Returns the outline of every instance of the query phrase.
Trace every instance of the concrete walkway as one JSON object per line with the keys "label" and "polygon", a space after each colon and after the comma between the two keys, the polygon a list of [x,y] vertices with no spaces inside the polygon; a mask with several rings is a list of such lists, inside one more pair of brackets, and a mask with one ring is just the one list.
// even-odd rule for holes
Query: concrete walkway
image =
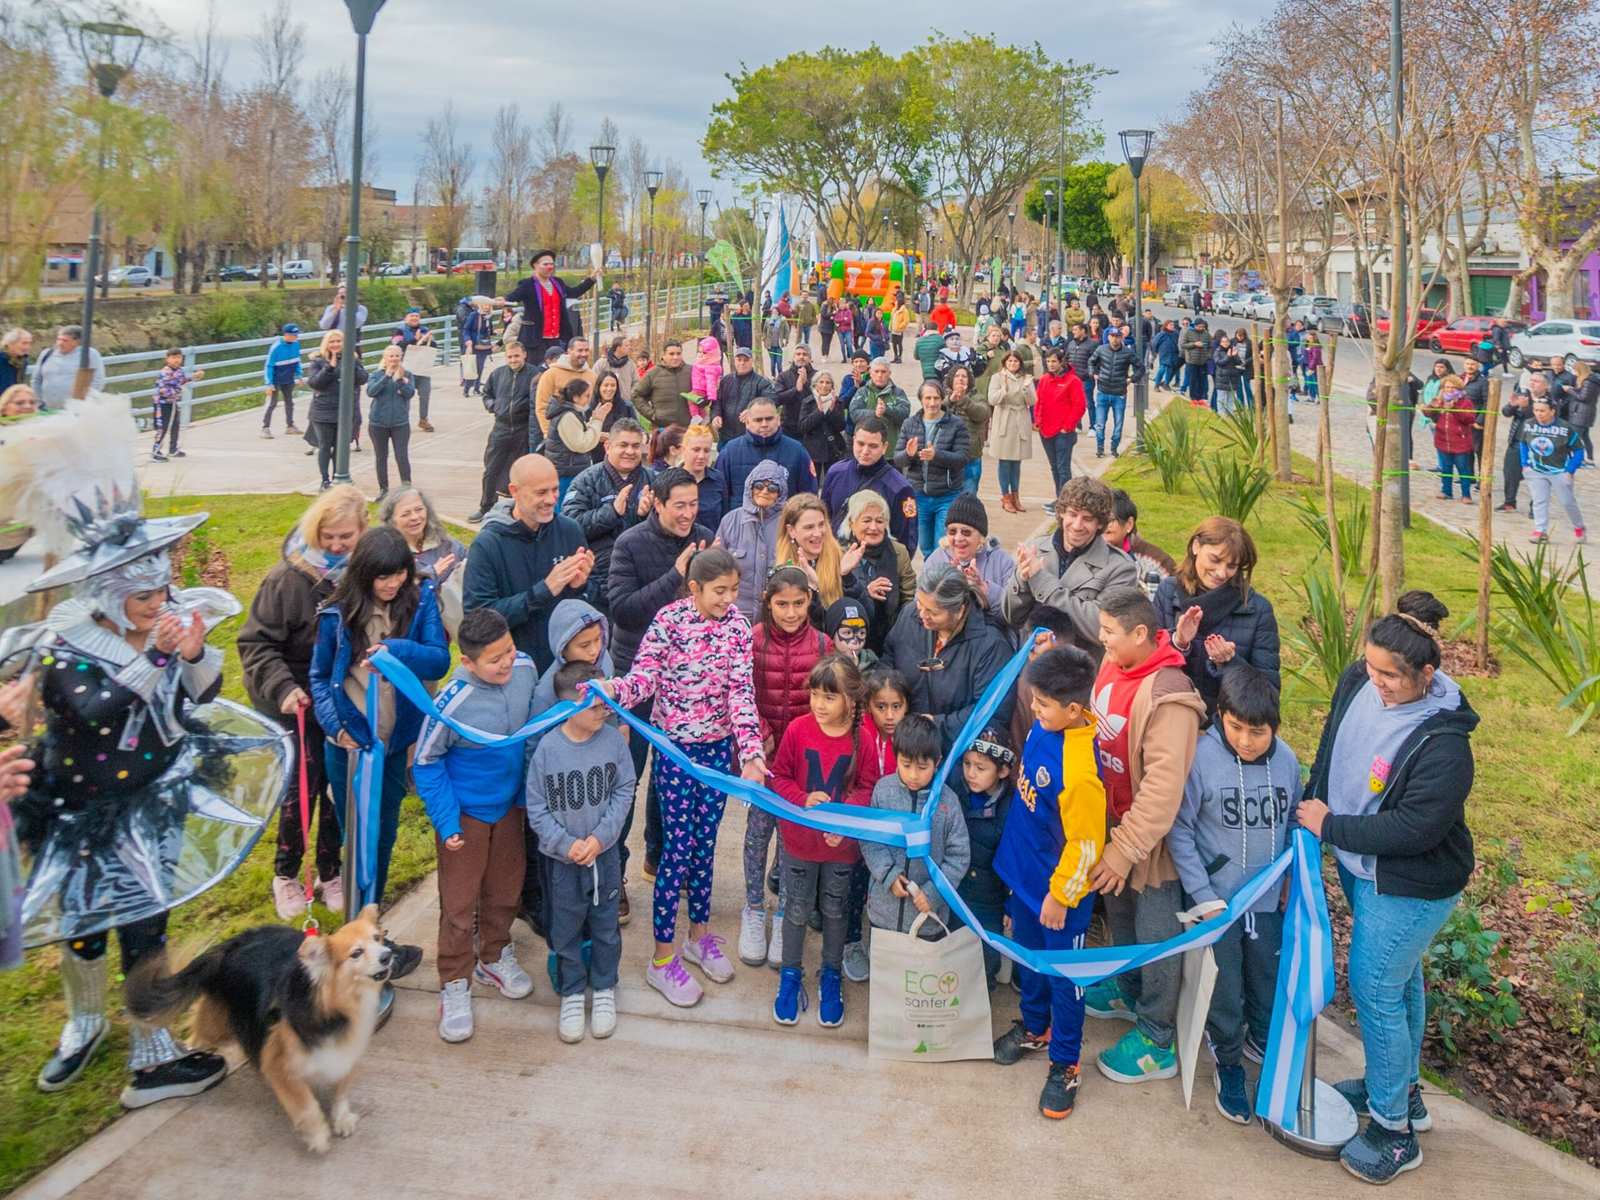
{"label": "concrete walkway", "polygon": [[[1065,1124],[1043,1120],[1035,1109],[1045,1063],[890,1064],[869,1059],[866,1047],[867,985],[847,984],[845,1026],[826,1031],[809,1011],[793,1029],[770,1020],[777,972],[744,966],[693,1010],[674,1010],[642,982],[650,948],[649,892],[635,877],[619,990],[620,1025],[611,1041],[564,1045],[555,1037],[555,1006],[541,946],[520,922],[515,928],[519,956],[536,978],[535,996],[517,1003],[475,987],[476,1035],[452,1047],[437,1039],[436,889],[426,880],[387,914],[392,936],[425,946],[424,966],[402,983],[393,1021],[375,1040],[352,1092],[362,1125],[323,1159],[305,1153],[261,1079],[247,1066],[203,1098],[162,1104],[122,1119],[16,1193],[24,1199],[229,1196],[229,1200],[282,1200],[283,1196],[434,1197],[559,1190],[566,1196],[970,1197],[977,1195],[1256,1197],[1349,1197],[1359,1186],[1336,1165],[1299,1157],[1256,1128],[1227,1123],[1212,1106],[1212,1065],[1202,1062],[1190,1111],[1175,1080],[1133,1089],[1108,1082],[1089,1063],[1125,1026],[1089,1021],[1079,1110]],[[1488,1195],[1500,1200],[1600,1197],[1600,1174],[1430,1087],[1435,1130],[1423,1137],[1426,1166],[1395,1184],[1397,1195]],[[144,468],[147,485],[176,493],[314,490],[315,475],[294,439],[257,440],[252,414],[200,424],[188,439],[190,458]],[[416,480],[432,491],[446,516],[463,517],[476,499],[479,452],[488,423],[477,403],[436,384],[432,418],[440,433],[414,435]],[[741,855],[746,810],[734,804],[727,812],[718,850],[712,924],[733,951],[743,897]],[[995,534],[1010,547],[1041,523],[1049,476],[1038,453],[1024,469],[1024,495],[1034,512],[1018,517],[999,512],[992,460],[986,464],[983,492]],[[1350,1035],[1323,1022],[1320,1073],[1332,1081],[1360,1072],[1361,1047]],[[1015,995],[1003,985],[994,995],[993,1029],[1002,1032],[1016,1013]],[[370,454],[358,459],[357,478],[371,490]],[[815,972],[820,938],[808,937],[807,970]],[[1092,455],[1080,442],[1080,468],[1109,466]],[[636,865],[642,852],[642,821],[633,842]],[[896,377],[913,384],[914,368],[901,367]]]}

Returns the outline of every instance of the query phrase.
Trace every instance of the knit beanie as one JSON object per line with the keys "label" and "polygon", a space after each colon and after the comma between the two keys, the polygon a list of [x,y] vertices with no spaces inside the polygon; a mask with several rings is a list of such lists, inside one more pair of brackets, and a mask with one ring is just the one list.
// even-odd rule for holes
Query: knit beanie
{"label": "knit beanie", "polygon": [[977,530],[980,535],[988,537],[989,525],[985,507],[977,497],[966,493],[961,493],[951,502],[946,513],[946,522],[967,525]]}

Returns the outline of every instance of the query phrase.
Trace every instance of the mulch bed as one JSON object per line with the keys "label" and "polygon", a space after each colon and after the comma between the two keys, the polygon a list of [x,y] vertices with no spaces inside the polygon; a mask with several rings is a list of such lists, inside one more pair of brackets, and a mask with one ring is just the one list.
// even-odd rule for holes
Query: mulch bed
{"label": "mulch bed", "polygon": [[[1497,1041],[1486,1032],[1457,1035],[1458,1055],[1451,1057],[1431,1029],[1424,1044],[1424,1066],[1459,1090],[1472,1105],[1600,1167],[1600,1065],[1586,1059],[1580,1037],[1570,1031],[1549,997],[1548,952],[1574,928],[1573,921],[1548,909],[1530,914],[1525,908],[1530,893],[1519,884],[1497,891],[1484,888],[1478,899],[1483,927],[1500,931],[1508,956],[1499,964],[1513,985],[1524,1016]],[[1331,864],[1325,879],[1338,961],[1338,989],[1328,1015],[1356,1028],[1355,1014],[1347,993],[1345,967],[1352,921]]]}
{"label": "mulch bed", "polygon": [[1458,679],[1466,677],[1497,677],[1502,671],[1498,660],[1491,650],[1486,668],[1479,668],[1476,648],[1474,644],[1466,641],[1446,640],[1441,645],[1442,668],[1451,678]]}
{"label": "mulch bed", "polygon": [[[197,574],[199,585],[227,590],[230,585],[231,575],[231,564],[225,552],[219,547],[201,543],[199,553],[202,557]],[[190,558],[196,554],[195,536],[191,532],[178,541],[169,552],[172,565],[172,574],[175,581],[183,581]]]}

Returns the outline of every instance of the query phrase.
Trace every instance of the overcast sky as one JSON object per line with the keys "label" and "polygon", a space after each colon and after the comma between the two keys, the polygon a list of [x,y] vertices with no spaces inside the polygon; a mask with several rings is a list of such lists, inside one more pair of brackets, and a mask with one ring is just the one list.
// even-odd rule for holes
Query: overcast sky
{"label": "overcast sky", "polygon": [[[683,165],[696,185],[711,185],[720,204],[731,196],[730,182],[711,180],[698,148],[712,106],[730,94],[726,74],[776,59],[792,50],[877,43],[892,54],[902,52],[932,31],[985,33],[1019,44],[1038,38],[1049,53],[1116,69],[1100,90],[1092,114],[1108,137],[1104,157],[1121,158],[1114,131],[1126,126],[1157,127],[1204,78],[1211,42],[1233,21],[1247,21],[1269,10],[1268,0],[1131,0],[1049,16],[1045,28],[1014,22],[994,27],[981,2],[946,0],[845,6],[691,0],[680,18],[656,0],[602,0],[601,4],[531,0],[389,0],[368,43],[368,100],[380,123],[378,184],[409,193],[424,122],[452,98],[481,165],[488,156],[490,122],[498,105],[515,101],[531,124],[556,99],[574,113],[576,149],[583,154],[606,115],[617,123],[623,144],[637,134],[655,154]],[[309,29],[303,78],[354,58],[354,40],[344,5],[335,0],[292,0],[292,11]],[[247,79],[257,71],[248,40],[271,0],[218,0],[219,26],[230,48],[230,74]],[[138,0],[184,42],[203,21],[208,0]],[[1053,5],[1005,5],[1008,17],[1050,13]]]}

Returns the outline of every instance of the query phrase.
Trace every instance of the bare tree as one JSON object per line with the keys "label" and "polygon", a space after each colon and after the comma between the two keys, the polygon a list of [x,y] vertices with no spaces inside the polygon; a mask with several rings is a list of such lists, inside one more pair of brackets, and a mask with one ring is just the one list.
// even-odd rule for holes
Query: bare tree
{"label": "bare tree", "polygon": [[573,153],[572,141],[574,134],[572,118],[560,101],[554,101],[549,105],[540,121],[537,132],[537,151],[540,159],[547,161]]}
{"label": "bare tree", "polygon": [[506,254],[508,258],[520,260],[520,251],[528,231],[529,189],[532,161],[531,131],[522,119],[517,105],[511,104],[500,107],[495,114],[491,135],[490,181],[485,189],[486,227],[493,248]]}
{"label": "bare tree", "polygon": [[[290,149],[290,141],[300,139],[297,100],[299,63],[304,54],[305,26],[293,21],[290,0],[279,0],[272,10],[262,16],[258,30],[251,40],[261,77],[256,89],[261,101],[248,107],[253,118],[266,123],[260,132],[265,142],[266,168],[255,173],[264,191],[257,201],[258,219],[255,223],[256,234],[270,239],[255,246],[265,268],[266,260],[276,256],[280,266],[278,286],[282,287],[281,261],[283,247],[296,230],[299,203],[295,191],[304,181],[304,171],[299,179],[285,179],[276,169],[281,152],[307,161],[309,157],[302,148]],[[266,287],[268,272],[262,269],[260,283]]]}
{"label": "bare tree", "polygon": [[461,140],[458,121],[452,102],[447,101],[440,116],[429,120],[426,126],[420,172],[422,185],[432,206],[428,227],[429,239],[444,248],[446,265],[451,264],[471,210],[471,180],[476,166],[472,145]]}

